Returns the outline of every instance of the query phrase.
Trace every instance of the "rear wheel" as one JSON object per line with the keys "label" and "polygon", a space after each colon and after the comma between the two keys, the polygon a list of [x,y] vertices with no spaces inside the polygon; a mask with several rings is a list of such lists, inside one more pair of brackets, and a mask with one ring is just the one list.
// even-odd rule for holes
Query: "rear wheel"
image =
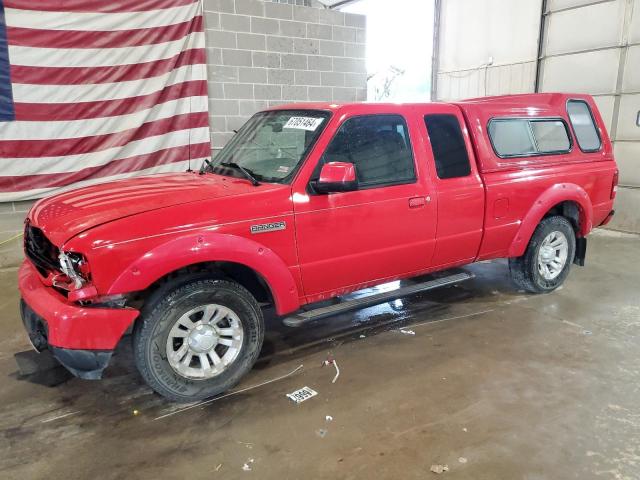
{"label": "rear wheel", "polygon": [[237,283],[225,280],[195,279],[190,281],[177,281],[164,287],[151,297],[134,332],[134,349],[136,364],[145,381],[158,393],[172,400],[185,402],[198,400],[217,395],[231,388],[251,369],[257,358],[263,342],[264,330],[262,313],[256,301],[250,293]]}
{"label": "rear wheel", "polygon": [[575,233],[571,224],[564,216],[552,216],[542,220],[535,230],[524,254],[520,257],[509,259],[509,264],[511,276],[516,285],[525,290],[536,293],[542,293],[549,292],[559,287],[567,277],[574,259],[576,242]]}

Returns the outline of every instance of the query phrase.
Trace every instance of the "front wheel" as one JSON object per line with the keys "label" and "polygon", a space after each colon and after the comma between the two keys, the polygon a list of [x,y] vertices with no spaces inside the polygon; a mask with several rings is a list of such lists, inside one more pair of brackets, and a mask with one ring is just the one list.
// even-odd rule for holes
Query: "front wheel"
{"label": "front wheel", "polygon": [[524,290],[535,293],[543,293],[552,291],[560,286],[568,275],[574,259],[576,242],[575,233],[571,224],[565,217],[557,216],[544,218],[537,227],[524,254],[520,257],[509,259],[510,274],[515,284]]}
{"label": "front wheel", "polygon": [[133,340],[136,365],[146,382],[158,393],[174,401],[189,402],[215,396],[233,387],[251,368],[257,359],[263,342],[264,330],[262,313],[255,299],[245,288],[231,281],[212,279],[196,279],[167,285],[151,297],[135,330]]}

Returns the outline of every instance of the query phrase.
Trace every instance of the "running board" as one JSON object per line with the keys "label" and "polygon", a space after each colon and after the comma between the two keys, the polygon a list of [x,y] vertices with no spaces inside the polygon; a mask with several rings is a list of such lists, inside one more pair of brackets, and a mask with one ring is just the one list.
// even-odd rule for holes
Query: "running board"
{"label": "running board", "polygon": [[364,308],[417,293],[451,285],[474,278],[474,274],[463,272],[448,276],[431,280],[425,282],[407,286],[391,291],[371,295],[307,311],[300,312],[283,319],[284,325],[291,327],[299,327],[307,323],[345,312]]}

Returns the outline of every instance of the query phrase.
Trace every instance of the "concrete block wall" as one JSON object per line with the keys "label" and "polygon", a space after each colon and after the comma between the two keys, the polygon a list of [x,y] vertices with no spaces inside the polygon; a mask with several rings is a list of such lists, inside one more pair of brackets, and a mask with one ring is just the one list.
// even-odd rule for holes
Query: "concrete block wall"
{"label": "concrete block wall", "polygon": [[285,103],[312,101],[345,102],[366,100],[365,29],[365,17],[332,10],[293,5],[293,0],[287,3],[255,0],[204,0],[209,86],[211,136],[214,153],[224,146],[238,128],[254,113],[269,106]]}

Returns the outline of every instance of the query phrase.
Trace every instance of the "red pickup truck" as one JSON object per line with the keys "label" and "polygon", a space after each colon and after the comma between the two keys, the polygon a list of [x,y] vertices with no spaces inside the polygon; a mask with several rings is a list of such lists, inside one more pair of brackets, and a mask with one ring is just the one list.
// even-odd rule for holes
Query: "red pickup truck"
{"label": "red pickup truck", "polygon": [[206,161],[198,171],[135,178],[82,188],[36,202],[26,220],[24,240],[26,259],[19,272],[22,317],[32,343],[39,351],[46,348],[77,377],[99,379],[121,337],[131,330],[136,364],[147,383],[160,394],[177,401],[191,401],[219,394],[233,386],[251,369],[260,351],[264,335],[263,308],[270,304],[288,326],[297,326],[343,311],[466,280],[470,273],[442,274],[431,280],[352,301],[339,301],[346,293],[398,279],[404,279],[488,259],[508,258],[511,274],[518,288],[537,293],[551,292],[565,280],[573,263],[584,265],[588,232],[611,220],[618,179],[611,143],[592,97],[578,94],[530,94],[477,99],[452,103],[402,104],[297,104],[277,107],[255,114],[212,161]]}

